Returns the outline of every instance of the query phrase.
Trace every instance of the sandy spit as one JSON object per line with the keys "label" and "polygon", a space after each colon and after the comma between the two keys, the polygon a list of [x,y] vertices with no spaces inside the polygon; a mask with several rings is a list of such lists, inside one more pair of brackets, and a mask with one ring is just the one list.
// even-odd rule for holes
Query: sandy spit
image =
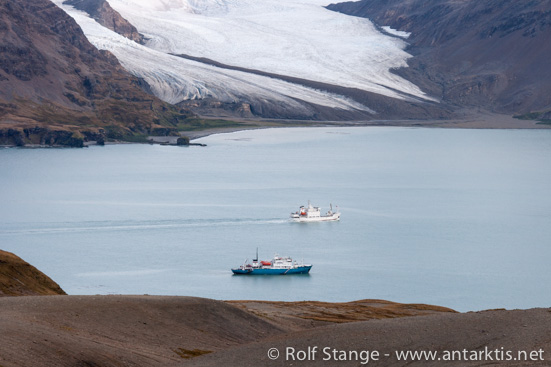
{"label": "sandy spit", "polygon": [[[248,119],[241,119],[235,118],[231,120],[242,122],[245,126],[222,127],[202,130],[190,131],[182,131],[181,135],[187,136],[192,140],[216,134],[227,133],[246,130],[288,127],[336,127],[367,126],[390,127],[412,127],[435,128],[472,129],[550,129],[551,125],[546,124],[542,124],[534,120],[520,120],[508,115],[497,114],[486,112],[478,112],[466,111],[462,117],[456,119],[438,120],[381,120],[359,121],[314,121],[292,120]],[[169,142],[168,137],[155,137],[157,141]]]}

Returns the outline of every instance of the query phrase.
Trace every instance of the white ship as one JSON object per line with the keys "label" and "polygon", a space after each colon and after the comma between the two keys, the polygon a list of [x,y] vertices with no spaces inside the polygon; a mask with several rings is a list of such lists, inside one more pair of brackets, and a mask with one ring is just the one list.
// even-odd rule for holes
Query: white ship
{"label": "white ship", "polygon": [[333,212],[332,206],[330,203],[330,210],[324,215],[322,215],[320,207],[314,207],[308,201],[308,206],[301,206],[297,212],[291,214],[291,220],[298,222],[308,222],[331,221],[336,221],[340,219],[340,213],[337,206],[337,212]]}

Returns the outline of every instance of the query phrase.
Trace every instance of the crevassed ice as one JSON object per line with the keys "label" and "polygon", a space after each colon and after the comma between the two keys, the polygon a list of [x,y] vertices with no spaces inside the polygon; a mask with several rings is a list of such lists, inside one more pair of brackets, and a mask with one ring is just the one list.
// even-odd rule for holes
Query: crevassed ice
{"label": "crevassed ice", "polygon": [[366,107],[347,98],[280,80],[247,73],[214,67],[169,55],[169,53],[206,57],[222,63],[369,91],[397,98],[412,96],[429,99],[417,86],[389,72],[390,68],[404,66],[409,55],[403,49],[406,44],[402,40],[381,34],[368,20],[339,14],[323,8],[327,1],[315,0],[260,0],[109,0],[110,4],[150,39],[145,48],[103,27],[83,13],[63,4],[61,0],[51,0],[77,20],[90,41],[98,48],[111,51],[126,69],[147,81],[156,95],[167,102],[176,103],[184,100],[211,97],[227,102],[236,102],[252,96],[259,99],[282,102],[289,109],[301,110],[306,108],[297,99],[334,108],[355,109],[373,112]]}
{"label": "crevassed ice", "polygon": [[253,95],[256,99],[279,102],[289,111],[302,111],[307,112],[307,107],[300,103],[297,99],[334,108],[374,112],[361,104],[344,97],[276,79],[232,70],[222,69],[167,54],[138,44],[119,35],[100,25],[86,14],[71,7],[62,4],[62,0],[52,0],[77,21],[92,44],[98,48],[110,51],[117,57],[123,66],[134,75],[144,78],[158,97],[170,103],[177,103],[183,100],[189,100],[210,97],[226,102],[236,102],[249,99]]}
{"label": "crevassed ice", "polygon": [[407,44],[402,40],[381,34],[368,19],[353,17],[328,10],[323,7],[334,1],[327,0],[125,0],[110,0],[110,4],[150,39],[148,46],[161,51],[209,58],[222,63],[349,87],[357,88],[397,98],[403,98],[395,90],[421,98],[430,99],[414,84],[391,73],[389,69],[407,66],[406,60],[411,56],[403,50]]}

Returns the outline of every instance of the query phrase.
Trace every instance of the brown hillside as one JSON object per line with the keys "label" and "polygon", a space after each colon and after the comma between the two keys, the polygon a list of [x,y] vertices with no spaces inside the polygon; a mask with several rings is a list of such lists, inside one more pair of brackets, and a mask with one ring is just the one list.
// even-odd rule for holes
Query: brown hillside
{"label": "brown hillside", "polygon": [[267,320],[275,321],[278,326],[287,328],[289,330],[299,330],[328,325],[335,323],[346,323],[379,319],[385,319],[427,315],[445,312],[455,313],[456,311],[444,307],[422,304],[406,304],[380,300],[372,300],[367,299],[344,303],[334,302],[306,301],[294,302],[262,301],[226,301],[229,303]]}
{"label": "brown hillside", "polygon": [[[516,310],[512,311],[500,310],[466,313],[456,313],[436,307],[420,305],[401,305],[390,302],[366,300],[341,304],[314,302],[269,302],[247,301],[227,302],[191,297],[143,296],[64,296],[42,297],[0,297],[0,365],[5,366],[235,366],[363,366],[358,360],[322,361],[321,348],[328,347],[348,351],[381,351],[381,360],[369,364],[381,366],[548,366],[550,361],[551,335],[551,313],[549,309]],[[397,361],[394,352],[405,350],[428,350],[442,353],[447,350],[484,351],[486,346],[491,350],[534,351],[545,360],[516,361],[474,360],[449,362],[437,361]],[[288,346],[302,351],[315,346],[319,349],[315,360],[296,361],[286,360],[285,351]],[[348,314],[359,320],[375,312],[373,320],[343,322],[340,318],[330,321],[326,315]],[[269,361],[267,353],[270,348],[278,348],[280,355],[276,361]],[[388,353],[389,357],[382,358],[382,353]],[[417,314],[413,317],[395,317],[402,316]]]}
{"label": "brown hillside", "polygon": [[54,281],[34,267],[12,253],[0,250],[0,297],[5,296],[18,296],[41,295],[65,295],[66,293]]}
{"label": "brown hillside", "polygon": [[[307,312],[312,316],[325,317],[320,307],[333,313],[348,312],[354,305],[307,302],[280,302],[266,303],[254,301],[227,302],[191,297],[137,296],[116,296],[5,297],[0,299],[0,366],[27,366],[31,365],[52,366],[157,366],[186,365],[202,355],[214,355],[242,345],[276,337],[288,338],[305,329],[321,329],[335,324],[329,320],[310,325],[313,320],[296,318],[297,313]],[[359,301],[356,306],[363,305],[378,308],[381,314],[386,313],[385,308],[401,308],[398,304],[382,301]],[[433,311],[410,311],[419,307],[402,305],[407,312],[392,312],[395,317],[416,314],[441,314],[436,306]],[[239,362],[227,364],[220,360],[221,365],[242,366]],[[356,310],[356,314],[365,313],[365,310]],[[363,320],[370,318],[365,314]]]}
{"label": "brown hillside", "polygon": [[[340,323],[279,335],[195,358],[180,365],[201,367],[228,366],[253,367],[257,366],[350,367],[368,366],[389,367],[401,366],[416,367],[488,367],[522,367],[549,366],[551,362],[551,310],[543,308],[526,310],[499,310],[464,313],[439,313],[423,316]],[[434,358],[398,358],[397,353],[406,351],[423,351],[437,353]],[[362,360],[361,351],[367,351],[370,361]],[[454,360],[445,358],[455,352]],[[278,357],[270,361],[268,353],[273,357]],[[371,352],[378,352],[374,359]],[[318,353],[311,352],[315,346]],[[287,354],[288,348],[295,351]],[[274,347],[279,353],[274,354]]]}
{"label": "brown hillside", "polygon": [[220,301],[190,297],[126,296],[55,296],[51,297],[5,297],[0,299],[0,365],[7,366],[169,366],[196,356],[214,352],[240,344],[252,342],[270,335],[282,335],[282,330],[251,314]]}

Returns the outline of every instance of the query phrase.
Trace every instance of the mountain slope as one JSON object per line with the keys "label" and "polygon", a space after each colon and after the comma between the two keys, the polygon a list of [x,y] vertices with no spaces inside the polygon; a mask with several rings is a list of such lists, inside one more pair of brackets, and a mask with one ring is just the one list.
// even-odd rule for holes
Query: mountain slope
{"label": "mountain slope", "polygon": [[504,114],[518,114],[551,109],[551,68],[547,67],[551,56],[551,2],[544,0],[521,1],[507,0],[473,1],[435,0],[363,0],[329,5],[329,9],[347,14],[371,19],[379,25],[411,33],[407,41],[410,45],[407,49],[414,57],[408,60],[409,68],[398,69],[397,74],[417,84],[427,93],[440,97],[443,101],[462,107],[480,107]]}
{"label": "mountain slope", "polygon": [[148,133],[158,129],[165,129],[185,119],[187,112],[171,106],[144,92],[140,87],[141,81],[126,72],[109,52],[98,50],[90,44],[74,20],[48,0],[27,0],[23,2],[0,0],[0,144],[14,144],[21,145],[26,143],[68,145],[81,145],[85,139],[100,140],[106,137]]}

